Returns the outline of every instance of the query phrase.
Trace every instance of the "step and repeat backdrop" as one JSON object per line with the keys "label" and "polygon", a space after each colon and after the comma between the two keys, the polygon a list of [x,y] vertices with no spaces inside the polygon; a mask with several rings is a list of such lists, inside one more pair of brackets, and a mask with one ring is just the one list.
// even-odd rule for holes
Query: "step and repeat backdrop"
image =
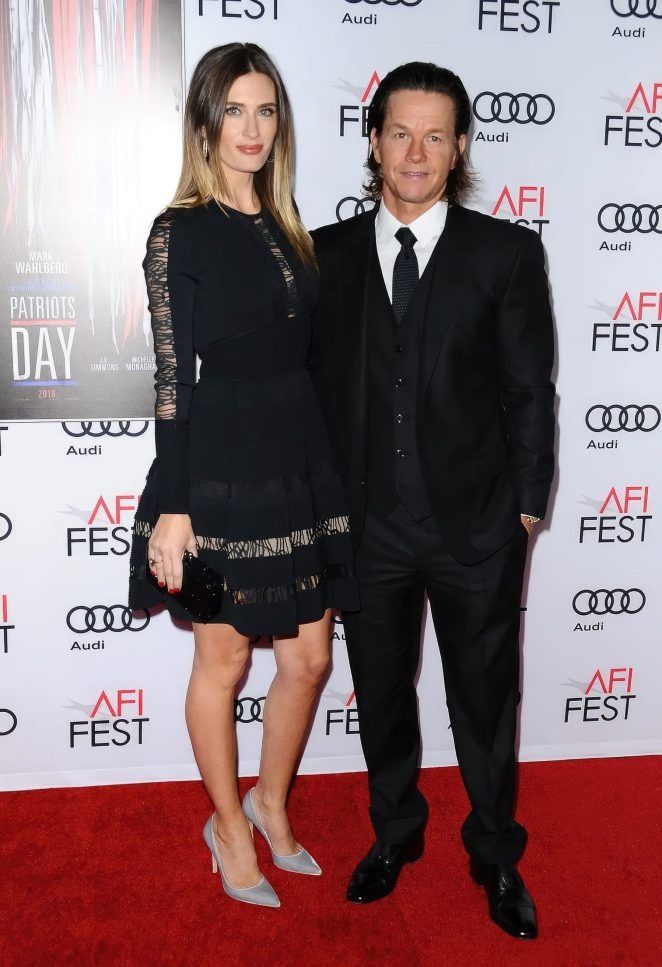
{"label": "step and repeat backdrop", "polygon": [[[183,92],[199,57],[210,47],[234,40],[258,42],[276,58],[291,93],[297,124],[297,201],[310,229],[367,210],[361,190],[367,146],[366,112],[375,87],[389,69],[409,59],[433,60],[461,74],[473,102],[471,156],[481,178],[470,206],[538,231],[547,251],[558,339],[559,467],[548,518],[534,538],[522,609],[523,693],[520,740],[521,759],[662,753],[660,551],[662,547],[661,381],[662,312],[660,160],[662,156],[662,0],[220,0],[35,0],[0,8],[2,65],[0,331],[0,789],[196,777],[182,710],[193,645],[190,629],[175,625],[166,613],[130,612],[126,607],[129,531],[153,451],[153,356],[140,262],[151,219],[172,197],[179,167]],[[333,670],[321,696],[301,767],[307,773],[363,769],[359,729],[342,623],[333,624]],[[425,766],[455,761],[432,622],[427,621],[419,683]],[[259,640],[236,704],[241,773],[254,774],[259,757],[263,703],[275,667],[268,641]]]}

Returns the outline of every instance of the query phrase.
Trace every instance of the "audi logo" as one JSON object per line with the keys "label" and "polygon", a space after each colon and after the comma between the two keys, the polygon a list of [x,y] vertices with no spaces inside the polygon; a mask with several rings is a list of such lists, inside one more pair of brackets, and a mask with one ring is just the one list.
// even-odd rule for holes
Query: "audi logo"
{"label": "audi logo", "polygon": [[256,698],[246,696],[235,700],[234,721],[242,723],[263,722],[263,704],[267,696]]}
{"label": "audi logo", "polygon": [[[6,708],[0,708],[0,736],[5,736],[10,734],[17,728],[17,717],[14,712]],[[9,722],[6,721],[5,717],[8,717]]]}
{"label": "audi logo", "polygon": [[618,432],[622,430],[626,432],[651,432],[659,426],[662,419],[660,411],[656,406],[649,404],[641,406],[634,404],[623,405],[617,404],[606,405],[602,404],[596,404],[587,411],[585,421],[589,430],[597,433],[605,431]]}
{"label": "audi logo", "polygon": [[647,234],[653,233],[662,234],[662,205],[655,206],[648,204],[636,205],[629,203],[622,205],[614,203],[607,203],[598,211],[598,223],[604,232],[630,234],[634,233]]}
{"label": "audi logo", "polygon": [[150,615],[146,610],[138,609],[134,611],[122,605],[115,605],[109,606],[97,605],[92,607],[76,606],[69,611],[66,617],[66,623],[70,630],[76,634],[112,632],[121,632],[127,630],[138,632],[144,630],[150,622]]}
{"label": "audi logo", "polygon": [[12,522],[9,517],[5,514],[0,512],[0,541],[5,540],[11,534],[13,527]]}
{"label": "audi logo", "polygon": [[342,221],[369,211],[374,207],[374,202],[366,198],[362,199],[351,196],[346,196],[339,201],[336,207],[336,217],[337,221]]}
{"label": "audi logo", "polygon": [[[148,421],[134,421],[120,420],[118,421],[81,421],[74,424],[62,422],[62,428],[69,436],[78,438],[85,436],[96,438],[104,436],[115,437],[125,436],[138,437],[146,432],[148,425]],[[134,423],[139,424],[138,428],[134,428]],[[72,429],[73,425],[77,429]]]}
{"label": "audi logo", "polygon": [[572,604],[573,610],[578,614],[584,616],[592,614],[598,616],[609,614],[615,615],[622,614],[637,614],[643,609],[646,603],[646,597],[643,590],[632,588],[627,590],[623,589],[599,589],[595,591],[583,589],[574,596]]}
{"label": "audi logo", "polygon": [[611,10],[618,16],[624,18],[632,16],[641,19],[652,17],[656,19],[662,19],[662,9],[657,13],[658,0],[610,0]]}
{"label": "audi logo", "polygon": [[524,124],[531,123],[541,125],[549,123],[555,114],[555,104],[548,95],[542,94],[530,95],[526,93],[513,94],[506,92],[494,93],[489,91],[480,93],[473,102],[473,111],[476,118],[482,122],[487,123],[497,121],[503,124],[514,122],[518,124]]}
{"label": "audi logo", "polygon": [[406,7],[414,7],[420,4],[423,0],[346,0],[347,3],[354,4],[364,2],[369,5],[375,5],[382,3],[387,6],[393,6],[402,5]]}

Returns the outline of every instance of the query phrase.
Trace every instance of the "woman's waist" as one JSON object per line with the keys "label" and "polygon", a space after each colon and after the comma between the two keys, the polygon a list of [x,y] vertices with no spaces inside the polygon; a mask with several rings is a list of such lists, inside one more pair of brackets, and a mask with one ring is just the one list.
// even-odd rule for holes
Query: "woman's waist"
{"label": "woman's waist", "polygon": [[256,372],[255,370],[239,375],[230,375],[210,372],[201,367],[200,376],[194,391],[194,403],[198,405],[225,405],[254,407],[259,406],[276,407],[280,403],[297,403],[311,398],[314,393],[310,372],[304,365],[295,368]]}
{"label": "woman's waist", "polygon": [[214,342],[200,351],[201,362],[200,378],[249,381],[260,380],[278,375],[306,369],[310,340],[310,329],[297,325],[291,320],[280,326],[272,326],[248,331],[232,337]]}

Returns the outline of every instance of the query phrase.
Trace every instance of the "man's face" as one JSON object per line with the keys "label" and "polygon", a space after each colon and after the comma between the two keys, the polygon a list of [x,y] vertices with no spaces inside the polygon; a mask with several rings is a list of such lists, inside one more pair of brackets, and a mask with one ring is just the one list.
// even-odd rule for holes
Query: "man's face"
{"label": "man's face", "polygon": [[370,136],[372,148],[377,162],[381,165],[384,199],[388,206],[389,202],[420,206],[423,210],[443,196],[449,173],[454,167],[466,144],[466,136],[462,134],[456,142],[454,130],[455,121],[453,101],[448,95],[409,90],[393,92],[388,99],[386,116],[380,135],[373,129]]}

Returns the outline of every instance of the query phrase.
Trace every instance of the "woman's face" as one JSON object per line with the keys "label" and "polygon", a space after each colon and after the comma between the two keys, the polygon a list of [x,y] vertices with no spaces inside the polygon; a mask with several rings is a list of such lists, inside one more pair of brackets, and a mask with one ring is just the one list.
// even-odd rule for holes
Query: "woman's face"
{"label": "woman's face", "polygon": [[278,124],[275,87],[271,79],[262,73],[251,72],[236,79],[229,92],[218,149],[221,163],[225,168],[238,173],[255,173],[261,169],[269,157],[277,131]]}

